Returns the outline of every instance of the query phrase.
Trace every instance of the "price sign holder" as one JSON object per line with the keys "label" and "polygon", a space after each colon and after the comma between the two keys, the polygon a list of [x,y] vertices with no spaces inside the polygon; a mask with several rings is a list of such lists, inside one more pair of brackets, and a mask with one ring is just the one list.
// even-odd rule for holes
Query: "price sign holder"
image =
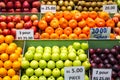
{"label": "price sign holder", "polygon": [[92,80],[111,80],[112,73],[112,69],[99,69],[95,68],[97,69],[93,69],[92,74]]}
{"label": "price sign holder", "polygon": [[41,13],[51,12],[56,13],[56,5],[41,5]]}
{"label": "price sign holder", "polygon": [[63,80],[84,80],[85,70],[83,66],[78,66],[80,67],[65,67],[64,69],[64,73],[65,79]]}
{"label": "price sign holder", "polygon": [[91,28],[90,31],[90,39],[110,39],[111,28],[109,27],[102,27],[100,28]]}
{"label": "price sign holder", "polygon": [[29,30],[23,29],[19,30],[16,30],[16,40],[33,40],[34,38],[34,31],[30,29]]}
{"label": "price sign holder", "polygon": [[117,13],[118,11],[117,5],[103,5],[103,11],[110,13]]}

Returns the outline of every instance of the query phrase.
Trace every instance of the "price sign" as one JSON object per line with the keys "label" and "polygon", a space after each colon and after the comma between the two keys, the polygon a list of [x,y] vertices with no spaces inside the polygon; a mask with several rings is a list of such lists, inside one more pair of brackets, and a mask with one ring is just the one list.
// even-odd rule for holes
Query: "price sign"
{"label": "price sign", "polygon": [[56,5],[41,5],[41,13],[51,12],[56,13]]}
{"label": "price sign", "polygon": [[118,11],[117,6],[118,5],[103,5],[103,11],[105,11],[109,13],[117,13],[117,9]]}
{"label": "price sign", "polygon": [[85,70],[83,66],[79,66],[81,67],[66,67],[64,68],[64,72],[65,74],[64,73],[65,79],[66,80],[84,80]]}
{"label": "price sign", "polygon": [[92,76],[92,80],[111,80],[112,70],[113,69],[93,69]]}
{"label": "price sign", "polygon": [[34,38],[34,31],[32,30],[27,30],[23,29],[25,30],[16,30],[16,39],[19,40],[33,40]]}
{"label": "price sign", "polygon": [[111,28],[109,27],[104,27],[102,28],[91,28],[90,31],[90,38],[93,39],[109,39],[110,37]]}

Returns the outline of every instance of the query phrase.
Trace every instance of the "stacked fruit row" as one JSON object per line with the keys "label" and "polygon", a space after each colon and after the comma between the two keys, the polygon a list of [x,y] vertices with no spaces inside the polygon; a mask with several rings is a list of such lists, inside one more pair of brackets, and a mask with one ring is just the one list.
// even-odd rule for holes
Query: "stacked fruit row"
{"label": "stacked fruit row", "polygon": [[[80,12],[75,10],[73,11],[69,11],[57,12],[54,14],[50,12],[45,13],[45,14],[39,22],[38,25],[39,29],[40,27],[41,33],[41,37],[39,38],[44,39],[89,39],[90,33],[90,28],[99,27],[111,27],[112,30],[115,27],[115,23],[114,20],[111,19],[109,14],[106,12],[99,12],[99,13],[95,11],[87,12],[84,11]],[[115,36],[112,32],[111,30],[111,32],[110,37],[112,38],[116,38],[113,36]]]}
{"label": "stacked fruit row", "polygon": [[86,42],[81,42],[83,43],[78,42],[74,42],[74,43],[68,46],[63,46],[65,45],[61,46],[55,45],[51,47],[49,46],[44,46],[44,47],[40,45],[36,47],[34,46],[29,46],[23,57],[22,64],[21,63],[22,69],[22,73],[21,80],[39,80],[37,79],[42,80],[64,80],[64,67],[79,66],[84,66],[85,68],[86,73],[85,78],[85,80],[89,80],[88,76],[89,72],[88,71],[90,67],[90,64],[88,60],[86,50],[87,52],[88,47],[88,43]]}
{"label": "stacked fruit row", "polygon": [[116,45],[114,46],[110,49],[106,48],[105,49],[99,48],[94,49],[94,48],[89,49],[90,55],[91,70],[93,68],[105,68],[106,69],[111,68],[112,70],[112,80],[119,80],[120,78],[120,52],[119,54],[120,50],[120,45]]}
{"label": "stacked fruit row", "polygon": [[[38,22],[38,16],[33,14],[34,15],[29,16],[31,15],[22,15],[24,16],[20,15],[6,15],[8,16],[4,15],[0,15],[0,34],[2,34],[6,36],[6,35],[10,35],[10,34],[14,36],[15,38],[16,34],[16,30],[19,29],[33,29],[35,35],[35,39],[39,38],[40,33],[39,35],[38,30],[37,28],[39,20]],[[36,36],[37,33],[37,38]]]}
{"label": "stacked fruit row", "polygon": [[19,80],[20,78],[20,74],[21,60],[22,48],[18,46],[17,45],[17,44],[13,42],[14,38],[12,35],[8,35],[6,36],[0,35],[0,80]]}
{"label": "stacked fruit row", "polygon": [[32,1],[34,0],[16,0],[18,1],[14,0],[9,0],[11,1],[7,0],[1,0],[0,3],[0,12],[34,12],[35,13],[40,11],[40,1],[38,0]]}

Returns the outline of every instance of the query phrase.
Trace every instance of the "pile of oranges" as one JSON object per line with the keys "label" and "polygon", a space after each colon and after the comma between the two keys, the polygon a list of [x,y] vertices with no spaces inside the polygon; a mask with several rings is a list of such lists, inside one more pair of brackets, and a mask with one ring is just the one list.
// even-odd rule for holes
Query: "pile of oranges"
{"label": "pile of oranges", "polygon": [[[60,11],[62,12],[57,12],[54,14],[51,12],[49,12],[45,13],[45,14],[40,21],[39,20],[38,27],[39,27],[41,31],[41,35],[40,38],[43,39],[89,39],[90,35],[90,28],[97,27],[109,27],[114,28],[115,26],[115,22],[111,19],[109,14],[106,12],[97,12],[93,11],[89,12],[82,11],[84,12],[74,11],[62,11],[64,12]],[[112,32],[110,35],[110,38],[115,38],[115,36]]]}
{"label": "pile of oranges", "polygon": [[22,48],[18,46],[17,45],[17,44],[12,41],[14,41],[14,37],[12,35],[8,35],[6,36],[0,35],[0,80],[20,80],[20,76],[19,78],[20,72],[21,58]]}

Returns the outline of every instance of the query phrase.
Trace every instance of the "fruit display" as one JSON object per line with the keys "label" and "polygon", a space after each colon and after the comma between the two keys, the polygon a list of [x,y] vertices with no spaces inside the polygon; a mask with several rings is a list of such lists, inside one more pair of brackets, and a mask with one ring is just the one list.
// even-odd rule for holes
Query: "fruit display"
{"label": "fruit display", "polygon": [[38,0],[33,1],[35,0],[1,0],[0,3],[0,12],[11,12],[9,13],[13,12],[11,13],[16,12],[30,12],[35,13],[40,12],[40,8],[41,2]]}
{"label": "fruit display", "polygon": [[99,27],[111,27],[111,31],[110,38],[113,39],[115,38],[115,35],[113,33],[113,28],[115,27],[115,23],[114,21],[107,12],[102,12],[104,11],[97,13],[99,12],[94,11],[88,12],[84,11],[80,12],[76,10],[72,11],[69,11],[57,12],[54,14],[50,12],[45,13],[45,14],[41,19],[38,24],[39,29],[40,27],[41,33],[40,38],[43,39],[89,39],[90,33],[90,28]]}
{"label": "fruit display", "polygon": [[34,37],[35,39],[39,39],[40,34],[39,33],[38,24],[39,20],[38,19],[39,17],[38,16],[34,14],[30,15],[21,15],[17,14],[15,15],[9,14],[11,15],[0,15],[0,34],[2,34],[6,36],[6,35],[10,35],[10,34],[14,36],[15,38],[16,36],[16,30],[21,29],[32,29],[34,32]]}
{"label": "fruit display", "polygon": [[20,80],[20,73],[21,61],[22,47],[18,46],[14,41],[13,43],[14,37],[12,35],[8,35],[6,36],[0,35],[0,80]]}
{"label": "fruit display", "polygon": [[[87,51],[89,46],[87,42],[78,42],[76,41],[72,42],[68,41],[68,45],[66,45],[63,43],[61,43],[65,45],[58,46],[61,44],[43,45],[44,41],[43,43],[32,41],[34,42],[29,42],[25,43],[28,44],[26,48],[26,52],[24,53],[21,65],[22,69],[22,71],[21,80],[64,80],[64,67],[77,66],[84,66],[85,68],[86,73],[84,74],[86,75],[85,80],[88,80],[89,69],[91,65],[90,64],[88,60]],[[31,45],[28,43],[33,43],[34,45],[29,46]]]}

